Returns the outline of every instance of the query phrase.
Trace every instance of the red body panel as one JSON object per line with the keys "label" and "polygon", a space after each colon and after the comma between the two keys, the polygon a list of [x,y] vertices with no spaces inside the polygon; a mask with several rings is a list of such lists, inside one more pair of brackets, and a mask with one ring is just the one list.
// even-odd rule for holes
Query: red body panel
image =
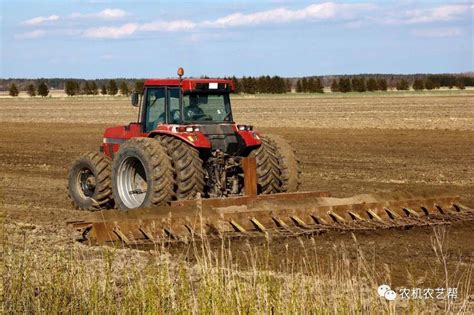
{"label": "red body panel", "polygon": [[244,141],[247,147],[250,147],[257,146],[261,145],[261,141],[260,138],[255,138],[254,134],[258,135],[259,137],[259,133],[254,131],[238,131],[239,134]]}
{"label": "red body panel", "polygon": [[[189,132],[177,132],[177,128],[182,125],[175,125],[161,124],[154,130],[149,133],[141,133],[141,125],[138,123],[132,123],[125,126],[119,126],[107,128],[104,133],[103,143],[101,146],[101,150],[106,155],[112,158],[115,153],[119,150],[121,144],[130,138],[139,137],[153,137],[157,135],[164,134],[176,137],[196,148],[201,149],[211,149],[211,144],[205,135],[201,131]],[[254,136],[259,134],[254,131],[241,131],[237,129],[237,124],[233,124],[232,129],[237,132],[244,141],[247,147],[254,147],[258,146],[262,143],[259,138]]]}

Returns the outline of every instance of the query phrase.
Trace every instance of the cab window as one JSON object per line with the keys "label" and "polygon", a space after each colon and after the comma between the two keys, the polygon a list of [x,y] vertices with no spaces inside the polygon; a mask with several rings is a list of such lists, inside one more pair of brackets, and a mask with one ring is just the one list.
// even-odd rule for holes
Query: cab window
{"label": "cab window", "polygon": [[146,127],[146,133],[156,128],[158,124],[165,123],[166,119],[165,106],[165,88],[147,88],[146,103],[146,115],[145,120],[146,124],[145,129]]}
{"label": "cab window", "polygon": [[169,123],[172,124],[179,124],[181,120],[180,109],[180,89],[178,88],[168,88],[169,102],[169,108],[170,116]]}

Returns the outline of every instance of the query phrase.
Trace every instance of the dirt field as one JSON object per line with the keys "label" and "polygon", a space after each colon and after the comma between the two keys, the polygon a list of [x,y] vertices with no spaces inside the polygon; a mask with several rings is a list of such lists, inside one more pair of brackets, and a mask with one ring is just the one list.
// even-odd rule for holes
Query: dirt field
{"label": "dirt field", "polygon": [[[474,206],[474,94],[465,92],[455,96],[312,97],[234,98],[235,120],[251,123],[264,132],[282,135],[296,147],[303,163],[303,190],[331,191],[335,196],[348,196],[360,193],[399,190],[417,193],[449,193],[462,195],[464,204]],[[20,240],[22,234],[26,235],[25,245],[51,251],[58,247],[72,246],[83,251],[89,250],[83,245],[76,243],[65,225],[65,221],[84,217],[84,212],[73,210],[67,198],[66,178],[69,165],[81,152],[98,149],[104,126],[133,121],[138,113],[123,99],[100,98],[48,99],[13,99],[3,98],[0,102],[0,207],[14,228],[13,239]],[[315,242],[318,257],[330,256],[334,244],[345,244],[351,253],[361,247],[378,270],[380,280],[387,279],[386,267],[391,271],[389,276],[394,285],[414,287],[413,278],[418,279],[416,283],[419,287],[438,286],[443,284],[443,272],[435,267],[437,259],[432,246],[433,232],[430,227],[404,231],[382,231],[369,235],[365,233],[357,234],[357,247],[351,235],[329,235],[311,240],[275,240],[270,251],[276,254],[272,264],[277,270],[282,261],[278,253],[289,251],[287,259],[301,260],[301,242]],[[455,273],[464,268],[472,268],[474,261],[473,222],[447,228],[448,264],[450,272]],[[245,252],[244,244],[236,242],[235,249]],[[254,246],[265,246],[265,242],[256,240]],[[464,293],[473,294],[473,285]]]}

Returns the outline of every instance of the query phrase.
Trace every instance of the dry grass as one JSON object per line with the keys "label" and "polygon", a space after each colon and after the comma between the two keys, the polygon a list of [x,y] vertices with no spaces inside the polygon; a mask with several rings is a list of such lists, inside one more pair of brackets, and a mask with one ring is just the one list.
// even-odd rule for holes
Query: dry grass
{"label": "dry grass", "polygon": [[[149,251],[102,247],[84,251],[81,245],[75,244],[68,248],[58,248],[52,253],[41,246],[34,248],[27,245],[28,227],[23,225],[24,234],[23,244],[17,239],[9,238],[13,225],[2,224],[1,244],[3,261],[3,294],[2,309],[4,313],[140,313],[154,314],[177,313],[300,314],[329,313],[338,314],[383,313],[392,314],[400,312],[414,313],[444,311],[467,313],[473,310],[469,300],[469,290],[472,278],[470,267],[467,272],[454,275],[446,274],[446,286],[459,286],[460,293],[456,303],[436,300],[399,300],[389,302],[379,297],[376,290],[380,282],[390,283],[390,270],[386,268],[381,278],[377,268],[359,247],[355,236],[353,245],[358,248],[356,258],[351,257],[345,245],[335,246],[327,264],[317,258],[317,248],[313,242],[301,242],[301,254],[304,259],[296,263],[282,252],[282,268],[279,272],[270,270],[268,244],[258,248],[248,244],[244,252],[231,250],[228,241],[224,241],[215,249],[207,242],[192,242],[187,249],[193,258],[192,262],[182,257],[171,257],[166,246],[158,246]],[[433,235],[433,247],[440,260],[437,268],[444,268],[446,254],[444,230],[434,230]],[[233,263],[235,255],[246,255],[248,268],[243,269]]]}

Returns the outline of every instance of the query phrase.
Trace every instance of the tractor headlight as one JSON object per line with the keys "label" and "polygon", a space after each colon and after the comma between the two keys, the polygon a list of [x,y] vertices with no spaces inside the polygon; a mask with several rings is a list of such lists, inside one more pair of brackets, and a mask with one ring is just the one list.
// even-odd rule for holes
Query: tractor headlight
{"label": "tractor headlight", "polygon": [[200,131],[199,127],[193,126],[180,126],[175,128],[176,132],[185,132],[189,133],[198,132]]}
{"label": "tractor headlight", "polygon": [[237,127],[239,131],[249,131],[253,130],[253,126],[251,125],[238,125]]}

